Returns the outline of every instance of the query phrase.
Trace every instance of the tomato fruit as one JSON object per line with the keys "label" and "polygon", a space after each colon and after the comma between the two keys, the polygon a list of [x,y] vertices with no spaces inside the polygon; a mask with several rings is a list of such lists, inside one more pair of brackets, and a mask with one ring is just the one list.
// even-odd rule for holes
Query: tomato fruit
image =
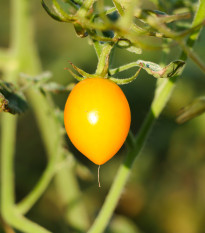
{"label": "tomato fruit", "polygon": [[67,133],[71,141],[76,148],[89,159],[97,165],[102,165],[115,155],[124,143],[129,131],[131,120],[131,115],[128,102],[123,92],[118,85],[106,78],[86,78],[75,86],[69,95],[64,110],[64,122]]}

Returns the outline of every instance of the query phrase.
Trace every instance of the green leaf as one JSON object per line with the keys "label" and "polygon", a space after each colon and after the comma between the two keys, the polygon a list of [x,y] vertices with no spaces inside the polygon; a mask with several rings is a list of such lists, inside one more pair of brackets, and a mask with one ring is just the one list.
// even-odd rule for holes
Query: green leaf
{"label": "green leaf", "polygon": [[69,62],[76,71],[85,78],[90,78],[93,77],[91,78],[99,77],[99,75],[91,74],[88,73],[74,65],[73,63],[69,61]]}
{"label": "green leaf", "polygon": [[191,103],[185,107],[180,110],[177,115],[178,115],[177,120],[176,118],[177,123],[181,124],[198,116],[205,112],[205,96],[202,96],[196,99]]}
{"label": "green leaf", "polygon": [[150,74],[156,78],[169,78],[180,75],[182,72],[184,68],[185,64],[185,62],[181,60],[177,60],[172,62],[168,65],[164,67],[162,67],[155,63],[147,61],[139,60],[138,59],[137,64],[140,66],[145,70],[146,70],[148,74]]}
{"label": "green leaf", "polygon": [[8,113],[15,114],[19,114],[25,112],[26,109],[27,111],[28,105],[22,92],[18,91],[15,86],[11,83],[0,81],[0,107],[1,111],[10,112]]}
{"label": "green leaf", "polygon": [[86,78],[82,77],[81,77],[75,74],[71,69],[67,68],[64,69],[69,71],[69,72],[76,80],[81,81]]}

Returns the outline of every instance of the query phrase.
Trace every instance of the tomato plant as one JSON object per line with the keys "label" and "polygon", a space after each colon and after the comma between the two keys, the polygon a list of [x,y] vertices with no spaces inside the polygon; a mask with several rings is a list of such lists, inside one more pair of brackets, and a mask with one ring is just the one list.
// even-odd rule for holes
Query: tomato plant
{"label": "tomato plant", "polygon": [[[73,24],[77,36],[85,38],[96,52],[97,67],[94,73],[90,74],[70,63],[75,72],[66,68],[74,78],[80,81],[70,93],[65,108],[65,124],[68,135],[78,150],[98,165],[98,183],[100,166],[114,156],[123,144],[129,131],[131,119],[129,105],[123,92],[117,85],[131,84],[144,70],[150,75],[157,79],[156,88],[148,93],[148,81],[136,83],[130,94],[136,95],[133,103],[141,97],[133,106],[138,113],[142,111],[141,120],[147,109],[147,102],[142,101],[154,95],[148,112],[141,125],[139,115],[137,119],[136,136],[130,130],[127,154],[117,170],[109,192],[105,189],[98,196],[90,184],[79,185],[79,177],[88,182],[91,176],[90,169],[77,161],[72,153],[65,147],[63,121],[62,122],[63,110],[56,106],[53,95],[72,90],[73,84],[66,79],[65,86],[60,84],[63,79],[64,58],[74,61],[78,58],[85,61],[83,67],[91,67],[94,63],[87,48],[75,46],[79,43],[72,40],[72,34],[63,27],[58,29],[50,20],[48,30],[52,30],[52,38],[41,39],[50,34],[40,20],[44,20],[42,11],[37,8],[38,16],[38,37],[34,37],[33,20],[37,18],[31,15],[36,11],[30,8],[35,1],[11,0],[11,15],[6,9],[6,0],[1,7],[0,22],[6,25],[0,29],[7,33],[9,20],[11,28],[10,43],[4,42],[8,35],[4,35],[0,40],[3,45],[0,50],[0,112],[4,110],[0,117],[1,143],[0,184],[0,232],[12,232],[16,231],[29,233],[74,232],[101,233],[106,232],[187,232],[187,228],[194,232],[203,232],[204,227],[202,221],[190,221],[190,219],[202,219],[203,211],[196,211],[196,202],[201,204],[203,193],[203,181],[204,167],[201,163],[203,156],[203,122],[194,122],[194,138],[191,134],[190,144],[190,126],[184,130],[185,134],[178,131],[171,136],[175,129],[170,117],[163,122],[170,122],[169,128],[159,123],[153,128],[159,132],[150,140],[149,147],[140,161],[136,159],[147,141],[148,135],[167,103],[178,78],[184,69],[186,60],[190,58],[205,73],[205,64],[192,48],[197,40],[204,24],[205,0],[191,1],[166,1],[152,0],[148,1],[124,0],[101,1],[91,0],[40,0],[42,6],[51,18],[60,22]],[[183,77],[185,88],[175,93],[165,117],[172,113],[185,101],[202,91],[201,82],[192,89],[192,79],[186,80],[186,73]],[[205,112],[204,96],[201,96],[181,110],[177,118],[177,123],[182,123]],[[46,67],[54,72],[54,82],[49,80],[51,72],[42,72],[37,44],[41,46]],[[47,229],[28,219],[29,215],[41,220],[45,212]],[[44,193],[44,201],[40,205],[43,211],[35,210],[27,215]],[[45,162],[44,157],[37,161],[45,151],[47,156],[47,164],[44,171],[36,168],[43,168],[41,162]],[[110,179],[115,168],[111,162],[106,175]],[[10,114],[22,114],[29,105],[30,113],[24,116],[15,117]],[[105,199],[102,208],[93,198],[94,196],[100,200]],[[132,171],[134,174],[128,186],[124,188]],[[127,77],[131,68],[137,69],[131,77]],[[156,210],[160,198],[162,202],[161,211]],[[192,200],[196,190],[197,183],[197,200]],[[36,126],[33,122],[30,112],[35,116]],[[161,155],[162,148],[166,148],[167,153]],[[124,76],[118,77],[118,73],[125,71]],[[99,212],[94,222],[90,224],[97,212]],[[118,212],[114,213],[120,199]],[[194,77],[199,75],[194,68]],[[48,200],[55,205],[48,206]],[[48,188],[53,178],[52,188]],[[43,143],[36,144],[41,138]],[[201,137],[195,137],[198,131]],[[152,50],[149,54],[144,50]],[[37,38],[40,43],[34,43]],[[184,183],[184,177],[189,181]],[[167,139],[171,137],[171,144]],[[139,222],[139,229],[135,226]],[[140,80],[146,77],[141,75]],[[48,223],[49,216],[52,222]],[[7,19],[8,14],[12,19]],[[37,213],[37,218],[32,213]],[[145,56],[148,60],[142,60]],[[188,71],[193,70],[189,66]],[[40,133],[41,137],[35,137]],[[95,192],[91,195],[90,190]],[[164,223],[160,221],[163,217]],[[182,225],[179,219],[183,220]]]}
{"label": "tomato plant", "polygon": [[64,115],[64,122],[67,133],[71,141],[78,150],[93,162],[99,165],[103,164],[115,155],[124,143],[130,128],[131,116],[128,102],[124,94],[118,85],[106,78],[87,78],[77,84],[69,95],[65,106]]}

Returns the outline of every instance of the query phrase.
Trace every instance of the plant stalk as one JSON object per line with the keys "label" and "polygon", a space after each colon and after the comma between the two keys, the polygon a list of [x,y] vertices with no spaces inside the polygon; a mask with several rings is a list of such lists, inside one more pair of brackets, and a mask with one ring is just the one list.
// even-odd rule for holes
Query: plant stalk
{"label": "plant stalk", "polygon": [[113,45],[109,43],[105,43],[107,44],[104,44],[103,49],[102,47],[101,53],[99,57],[98,63],[96,71],[96,75],[100,75],[98,76],[102,77],[106,76],[108,72],[109,58],[110,53],[113,47]]}

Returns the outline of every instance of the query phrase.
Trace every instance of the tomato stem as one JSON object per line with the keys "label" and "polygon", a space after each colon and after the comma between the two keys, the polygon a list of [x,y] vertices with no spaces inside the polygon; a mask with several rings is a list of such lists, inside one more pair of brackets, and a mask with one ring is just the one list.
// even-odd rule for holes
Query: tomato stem
{"label": "tomato stem", "polygon": [[96,75],[100,75],[98,76],[103,77],[107,76],[108,72],[109,60],[109,56],[111,51],[113,47],[114,46],[110,43],[106,43],[105,45],[104,43],[103,49],[102,47],[101,53],[99,57],[98,63],[96,71]]}

